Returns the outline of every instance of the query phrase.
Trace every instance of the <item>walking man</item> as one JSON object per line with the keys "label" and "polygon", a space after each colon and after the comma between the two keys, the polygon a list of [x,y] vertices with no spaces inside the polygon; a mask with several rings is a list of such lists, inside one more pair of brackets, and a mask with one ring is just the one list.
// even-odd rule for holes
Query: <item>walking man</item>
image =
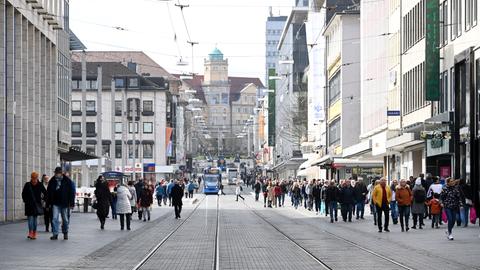
{"label": "walking man", "polygon": [[57,167],[54,172],[55,174],[51,179],[48,184],[47,191],[47,204],[52,210],[52,218],[53,222],[52,230],[52,234],[51,240],[58,240],[59,228],[60,224],[59,217],[61,214],[62,222],[62,231],[64,238],[64,240],[68,240],[69,218],[69,208],[73,209],[75,200],[75,191],[73,187],[74,185],[70,178],[64,175],[61,167]]}
{"label": "walking man", "polygon": [[171,196],[172,204],[174,208],[175,216],[176,219],[180,219],[181,217],[181,213],[183,202],[182,204],[183,190],[176,179],[171,190]]}
{"label": "walking man", "polygon": [[379,185],[375,186],[374,191],[373,189],[372,199],[375,205],[377,213],[377,224],[380,232],[382,232],[382,213],[384,214],[385,219],[385,223],[383,229],[385,232],[389,232],[388,225],[389,227],[389,207],[391,199],[392,193],[389,186],[386,185],[386,178],[381,178]]}

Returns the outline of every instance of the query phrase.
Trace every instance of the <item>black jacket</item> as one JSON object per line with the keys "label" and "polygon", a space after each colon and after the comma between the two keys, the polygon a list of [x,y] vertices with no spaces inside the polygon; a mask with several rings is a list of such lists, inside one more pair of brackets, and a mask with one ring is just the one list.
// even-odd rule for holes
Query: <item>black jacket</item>
{"label": "black jacket", "polygon": [[172,204],[175,205],[183,205],[182,200],[183,194],[183,190],[180,185],[176,184],[175,184],[172,189],[171,193],[172,199]]}
{"label": "black jacket", "polygon": [[365,184],[361,183],[357,183],[355,186],[354,191],[355,189],[355,201],[357,202],[361,202],[366,200],[366,197],[368,193],[368,190]]}
{"label": "black jacket", "polygon": [[340,196],[339,201],[344,204],[354,204],[355,200],[355,193],[354,188],[350,185],[341,188],[339,194]]}
{"label": "black jacket", "polygon": [[57,190],[57,181],[54,175],[50,180],[47,189],[47,205],[49,206],[54,205],[62,207],[73,207],[75,204],[75,187],[73,182],[68,177],[64,175],[60,182],[61,182],[59,187]]}
{"label": "black jacket", "polygon": [[96,212],[98,217],[103,217],[103,218],[108,216],[109,212],[110,205],[112,204],[112,195],[108,187],[106,182],[98,182],[98,180],[95,186],[95,196],[97,204],[97,208]]}
{"label": "black jacket", "polygon": [[258,181],[257,183],[255,183],[254,187],[255,193],[260,193],[261,189],[261,185]]}
{"label": "black jacket", "polygon": [[322,187],[319,185],[314,185],[313,187],[312,194],[315,199],[321,199],[321,191]]}
{"label": "black jacket", "polygon": [[140,201],[141,195],[143,191],[144,187],[144,183],[143,182],[139,182],[134,185],[136,192],[137,200],[137,204]]}
{"label": "black jacket", "polygon": [[338,201],[338,188],[335,186],[328,186],[326,190],[326,196],[325,201],[328,202],[334,201]]}
{"label": "black jacket", "polygon": [[42,194],[45,195],[46,191],[42,183],[38,182],[36,185],[32,185],[31,182],[26,182],[23,188],[22,195],[23,202],[25,203],[25,215],[28,216],[35,216],[42,215],[42,213],[38,213],[37,210],[37,205],[39,206],[43,205],[41,204],[42,198]]}

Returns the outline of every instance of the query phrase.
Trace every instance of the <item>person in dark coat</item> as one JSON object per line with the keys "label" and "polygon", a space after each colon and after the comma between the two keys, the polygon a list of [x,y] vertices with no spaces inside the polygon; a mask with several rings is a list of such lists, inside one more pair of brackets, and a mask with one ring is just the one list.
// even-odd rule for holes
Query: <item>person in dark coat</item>
{"label": "person in dark coat", "polygon": [[339,192],[334,180],[331,180],[327,189],[326,190],[326,197],[325,202],[326,200],[326,205],[328,206],[331,220],[330,221],[332,224],[334,221],[338,221],[338,220],[337,214],[338,215],[337,209],[338,205]]}
{"label": "person in dark coat", "polygon": [[182,204],[183,191],[182,187],[179,184],[177,180],[175,180],[175,183],[172,189],[171,196],[172,194],[172,204],[174,207],[175,214],[175,218],[177,219],[181,218],[181,213],[183,202]]}
{"label": "person in dark coat", "polygon": [[153,203],[153,187],[149,185],[146,184],[141,194],[141,199],[140,197],[139,204],[140,208],[143,213],[143,221],[146,222],[147,220],[150,221],[151,215],[151,207]]}
{"label": "person in dark coat", "polygon": [[[48,232],[49,232],[50,225],[52,227],[53,227],[52,222],[52,209],[49,207],[47,207],[47,196],[46,192],[45,193],[42,197],[42,204],[44,213],[44,217],[45,231]],[[47,190],[49,179],[49,178],[47,175],[43,174],[42,177],[42,184],[44,187],[45,191]]]}
{"label": "person in dark coat", "polygon": [[53,219],[52,234],[51,240],[57,240],[58,238],[60,222],[59,217],[60,215],[62,218],[62,232],[64,236],[64,240],[68,240],[69,218],[69,208],[73,209],[75,202],[75,194],[74,183],[68,176],[64,175],[61,167],[57,167],[54,172],[55,174],[49,182],[47,190],[47,205],[51,206]]}
{"label": "person in dark coat", "polygon": [[364,219],[364,214],[365,204],[368,192],[367,186],[365,184],[362,179],[359,179],[356,183],[354,189],[355,194],[356,212],[356,219]]}
{"label": "person in dark coat", "polygon": [[32,171],[30,182],[25,183],[22,193],[22,198],[25,205],[25,215],[27,216],[28,222],[29,233],[27,237],[28,238],[33,240],[36,239],[37,231],[37,218],[39,215],[43,215],[42,196],[46,194],[46,191],[43,185],[39,182],[38,177],[38,173]]}
{"label": "person in dark coat", "polygon": [[95,188],[95,192],[94,192],[96,200],[97,207],[96,208],[97,217],[99,218],[100,222],[100,227],[103,231],[104,227],[106,218],[107,217],[109,213],[109,209],[112,203],[112,195],[104,178],[100,175],[97,179],[96,181]]}
{"label": "person in dark coat", "polygon": [[348,218],[348,222],[352,222],[352,212],[355,200],[354,195],[355,197],[355,192],[351,184],[350,180],[345,180],[343,183],[341,188],[339,192],[339,200],[341,204],[341,210],[342,218],[344,222],[347,222],[347,218]]}
{"label": "person in dark coat", "polygon": [[[139,203],[139,201],[141,197],[141,193],[143,192],[144,186],[143,179],[139,179],[137,183],[134,186],[136,191],[137,201],[137,206]],[[136,207],[138,208],[138,219],[141,220],[143,212],[141,211],[140,207]]]}

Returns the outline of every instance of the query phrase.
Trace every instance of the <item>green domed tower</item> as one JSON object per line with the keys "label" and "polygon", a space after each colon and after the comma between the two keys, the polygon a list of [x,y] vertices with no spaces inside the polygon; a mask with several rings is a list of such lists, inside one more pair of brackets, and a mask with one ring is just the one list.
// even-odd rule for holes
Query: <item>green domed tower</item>
{"label": "green domed tower", "polygon": [[218,82],[219,83],[228,83],[228,60],[224,58],[223,54],[216,46],[212,51],[212,52],[208,54],[208,58],[204,60],[204,65],[205,69],[204,74],[204,83],[209,84]]}

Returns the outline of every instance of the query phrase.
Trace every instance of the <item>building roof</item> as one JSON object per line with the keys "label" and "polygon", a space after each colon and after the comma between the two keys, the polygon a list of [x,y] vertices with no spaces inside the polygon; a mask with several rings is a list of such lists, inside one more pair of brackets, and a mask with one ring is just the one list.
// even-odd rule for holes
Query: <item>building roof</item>
{"label": "building roof", "polygon": [[[250,84],[254,84],[259,88],[264,88],[264,86],[259,78],[247,77],[239,77],[229,76],[230,94],[230,102],[238,101],[240,97],[241,92],[244,88]],[[205,102],[206,101],[203,89],[203,83],[204,79],[203,75],[195,75],[193,79],[183,80],[186,83],[193,89],[197,91],[195,97]],[[179,78],[180,74],[173,74]]]}
{"label": "building roof", "polygon": [[223,60],[223,56],[224,56],[222,52],[216,47],[215,47],[211,53],[209,55],[209,60]]}
{"label": "building roof", "polygon": [[70,29],[69,33],[70,49],[72,51],[81,50],[85,50],[86,48],[86,47],[74,33]]}
{"label": "building roof", "polygon": [[[149,76],[156,77],[164,77],[170,80],[173,79],[178,79],[168,72],[145,53],[141,51],[85,51],[85,58],[87,62],[118,62],[126,66],[127,66],[129,62],[134,62],[137,66],[137,73],[144,76],[149,77]],[[80,62],[83,52],[73,52],[72,57],[72,61]]]}
{"label": "building roof", "polygon": [[[165,89],[165,80],[161,77],[144,77],[129,69],[122,64],[117,62],[86,62],[87,74],[87,80],[97,79],[98,73],[98,67],[101,66],[102,68],[102,87],[105,89],[109,89],[111,86],[111,82],[112,78],[119,77],[135,77],[139,78],[139,86],[140,88],[144,87],[150,89],[154,89],[158,88],[161,89]],[[81,80],[82,73],[81,62],[72,62],[72,79],[77,80]]]}

